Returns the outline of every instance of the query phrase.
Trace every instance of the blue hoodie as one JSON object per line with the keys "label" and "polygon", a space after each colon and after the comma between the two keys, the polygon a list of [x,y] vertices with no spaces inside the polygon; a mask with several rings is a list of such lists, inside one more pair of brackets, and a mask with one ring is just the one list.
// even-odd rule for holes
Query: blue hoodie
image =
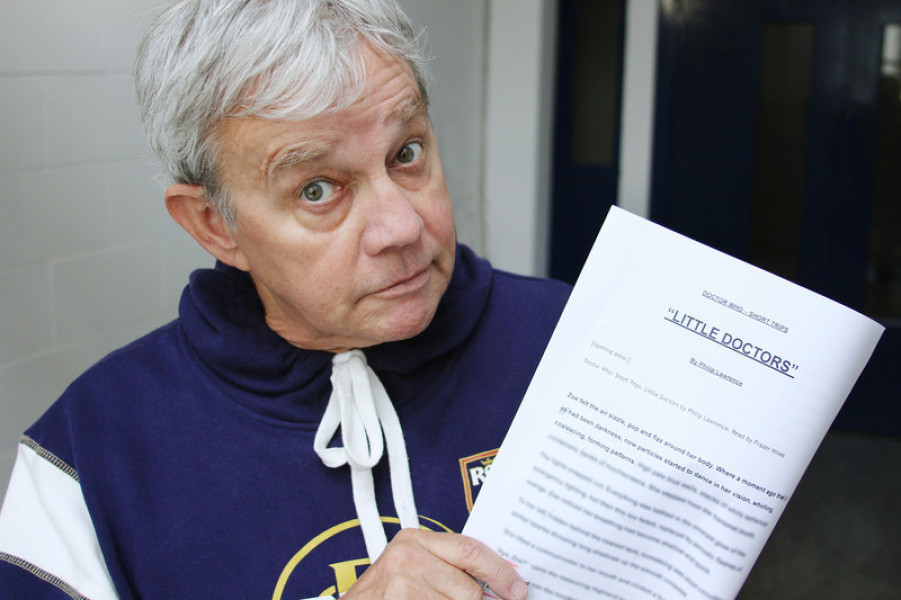
{"label": "blue hoodie", "polygon": [[[7,506],[35,504],[11,499],[23,487],[25,454],[54,480],[57,472],[76,501],[82,498],[105,568],[119,598],[267,598],[293,600],[344,593],[369,563],[356,516],[347,468],[328,469],[313,451],[313,438],[330,394],[331,354],[294,348],[267,327],[259,298],[247,273],[221,266],[195,272],[181,299],[178,319],[105,358],[78,379],[25,435],[0,522],[0,598],[91,598],[81,583],[59,574],[59,556],[42,564],[43,551],[17,553],[2,520],[45,519]],[[500,272],[459,245],[454,274],[431,325],[418,337],[365,349],[366,359],[383,383],[397,411],[406,439],[414,495],[423,528],[460,531],[571,290],[565,284]],[[386,458],[374,470],[377,500],[389,539],[397,531]],[[49,539],[39,546],[68,546],[67,541]]]}

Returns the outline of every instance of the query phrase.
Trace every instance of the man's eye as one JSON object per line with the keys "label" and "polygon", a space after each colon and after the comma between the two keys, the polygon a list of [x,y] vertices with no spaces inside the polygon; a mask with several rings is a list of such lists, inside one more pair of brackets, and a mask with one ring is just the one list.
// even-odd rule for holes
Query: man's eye
{"label": "man's eye", "polygon": [[414,162],[420,157],[423,151],[422,143],[416,142],[411,142],[403,146],[397,154],[395,158],[396,162],[402,164],[406,164]]}
{"label": "man's eye", "polygon": [[301,189],[301,195],[303,199],[309,202],[318,203],[328,198],[334,191],[334,187],[331,183],[321,180],[320,180],[309,183]]}

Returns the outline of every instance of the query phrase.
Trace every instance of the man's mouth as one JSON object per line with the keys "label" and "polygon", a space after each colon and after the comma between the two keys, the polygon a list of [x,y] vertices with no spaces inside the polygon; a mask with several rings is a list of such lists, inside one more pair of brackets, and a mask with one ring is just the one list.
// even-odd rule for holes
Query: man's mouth
{"label": "man's mouth", "polygon": [[371,294],[378,297],[388,299],[398,297],[418,291],[426,285],[430,278],[430,266],[427,266],[420,270],[404,276],[385,287]]}

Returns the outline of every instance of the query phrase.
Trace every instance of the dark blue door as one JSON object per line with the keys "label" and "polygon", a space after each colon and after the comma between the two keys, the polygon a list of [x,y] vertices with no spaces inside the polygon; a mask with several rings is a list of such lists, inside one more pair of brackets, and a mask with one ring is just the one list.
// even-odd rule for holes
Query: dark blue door
{"label": "dark blue door", "polygon": [[574,283],[609,209],[617,199],[623,40],[625,0],[559,0],[556,102],[551,227],[550,273],[552,277]]}
{"label": "dark blue door", "polygon": [[880,320],[888,329],[873,358],[836,423],[841,427],[901,435],[901,392],[893,376],[901,364],[901,174],[901,71],[901,3],[896,0],[676,0],[662,4],[661,15],[651,217],[657,222],[783,276]]}

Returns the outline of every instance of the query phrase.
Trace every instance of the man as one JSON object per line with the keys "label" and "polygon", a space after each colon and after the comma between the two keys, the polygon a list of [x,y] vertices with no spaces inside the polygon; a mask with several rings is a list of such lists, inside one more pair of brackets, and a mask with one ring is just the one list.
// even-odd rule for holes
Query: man
{"label": "man", "polygon": [[7,598],[347,598],[481,598],[481,579],[502,599],[524,599],[527,587],[511,566],[483,544],[459,534],[480,484],[518,405],[569,292],[565,285],[501,273],[456,243],[451,206],[429,117],[423,63],[410,24],[392,0],[181,0],[164,13],[143,40],[136,69],[136,85],[148,136],[173,182],[164,195],[170,215],[217,259],[217,268],[195,272],[182,297],[177,320],[102,360],[79,379],[25,435],[0,518],[0,596]]}

